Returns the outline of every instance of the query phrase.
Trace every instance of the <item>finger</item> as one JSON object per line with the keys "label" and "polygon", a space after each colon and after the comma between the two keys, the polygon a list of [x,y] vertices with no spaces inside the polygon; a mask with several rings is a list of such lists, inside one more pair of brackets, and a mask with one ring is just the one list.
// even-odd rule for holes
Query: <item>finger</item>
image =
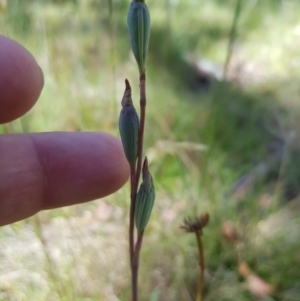
{"label": "finger", "polygon": [[18,135],[7,135],[0,137],[0,225],[11,223],[28,217],[43,209],[48,209],[80,203],[103,197],[116,191],[126,182],[129,176],[129,168],[120,142],[116,138],[104,133],[72,133],[59,132],[55,133],[28,134]]}
{"label": "finger", "polygon": [[39,96],[43,87],[43,73],[32,55],[22,46],[16,42],[6,37],[0,35],[0,123],[5,123],[13,120],[23,115],[32,108]]}

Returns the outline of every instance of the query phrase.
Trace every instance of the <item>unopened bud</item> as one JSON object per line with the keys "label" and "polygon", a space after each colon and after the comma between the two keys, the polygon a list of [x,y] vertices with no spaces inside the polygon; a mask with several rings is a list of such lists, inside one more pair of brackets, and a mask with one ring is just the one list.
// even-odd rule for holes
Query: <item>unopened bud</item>
{"label": "unopened bud", "polygon": [[119,129],[123,147],[125,155],[131,167],[134,167],[136,162],[138,150],[138,143],[139,123],[139,119],[136,111],[133,105],[131,94],[131,88],[129,83],[127,79],[125,81],[126,86],[123,98],[121,103],[122,105],[122,109],[120,113],[119,122]]}
{"label": "unopened bud", "polygon": [[143,180],[141,184],[136,198],[135,213],[135,221],[137,229],[139,234],[143,232],[147,225],[151,214],[154,203],[155,197],[155,189],[153,184],[153,180],[148,168],[148,161],[146,156],[143,166],[142,175]]}
{"label": "unopened bud", "polygon": [[147,6],[143,0],[133,0],[130,5],[127,21],[128,25],[131,47],[133,52],[139,68],[140,74],[144,73],[145,69],[145,63],[148,50],[149,43],[150,37],[150,14]]}

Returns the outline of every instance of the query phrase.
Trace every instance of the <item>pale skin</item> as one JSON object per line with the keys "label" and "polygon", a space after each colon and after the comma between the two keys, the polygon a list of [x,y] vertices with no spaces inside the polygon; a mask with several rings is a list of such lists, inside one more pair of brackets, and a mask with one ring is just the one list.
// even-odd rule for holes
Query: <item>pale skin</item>
{"label": "pale skin", "polygon": [[[81,203],[104,197],[117,191],[129,178],[129,167],[123,152],[120,140],[108,134],[99,132],[88,133],[49,132],[46,133],[12,134],[0,136],[0,226],[12,223],[29,217],[44,209],[49,209]],[[39,97],[44,84],[42,71],[28,51],[19,44],[3,36],[0,36],[0,123],[7,123],[22,116],[31,109]]]}

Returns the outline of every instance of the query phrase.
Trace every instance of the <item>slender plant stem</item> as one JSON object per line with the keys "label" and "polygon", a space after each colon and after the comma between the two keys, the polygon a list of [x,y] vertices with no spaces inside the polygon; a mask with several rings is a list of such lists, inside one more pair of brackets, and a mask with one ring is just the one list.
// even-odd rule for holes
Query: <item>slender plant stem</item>
{"label": "slender plant stem", "polygon": [[132,279],[134,280],[132,282],[133,286],[133,301],[137,301],[138,299],[138,279],[139,261],[139,257],[142,244],[143,236],[143,232],[139,234],[137,240],[135,247],[133,263],[132,265],[133,275]]}
{"label": "slender plant stem", "polygon": [[138,142],[138,156],[136,173],[135,186],[135,191],[137,191],[141,170],[142,164],[143,143],[144,137],[145,118],[146,106],[146,76],[144,72],[140,77],[140,124]]}
{"label": "slender plant stem", "polygon": [[224,65],[224,78],[226,79],[227,77],[228,69],[231,59],[233,53],[233,49],[237,34],[237,29],[238,21],[240,16],[242,5],[242,0],[237,0],[233,19],[231,29],[230,31],[228,44],[226,57]]}
{"label": "slender plant stem", "polygon": [[131,167],[131,193],[130,216],[129,235],[130,255],[130,259],[132,278],[132,300],[137,301],[138,295],[138,272],[139,252],[142,242],[142,235],[138,235],[136,247],[134,250],[134,224],[135,204],[138,186],[141,172],[142,164],[143,145],[144,133],[145,122],[146,100],[146,76],[144,72],[140,76],[140,125],[138,139],[138,152],[137,165],[136,169]]}
{"label": "slender plant stem", "polygon": [[195,232],[197,240],[198,249],[199,253],[199,263],[201,271],[200,272],[198,280],[198,289],[196,299],[196,301],[202,301],[202,297],[204,278],[204,273],[205,267],[204,256],[203,247],[201,239],[201,233],[202,232],[199,231]]}
{"label": "slender plant stem", "polygon": [[130,211],[129,230],[129,239],[130,259],[130,264],[132,268],[132,265],[134,253],[134,218],[135,206],[135,202],[136,190],[134,189],[135,185],[135,175],[136,169],[135,171],[135,166],[133,167],[131,166],[130,186],[131,188],[130,199],[131,197],[130,207]]}

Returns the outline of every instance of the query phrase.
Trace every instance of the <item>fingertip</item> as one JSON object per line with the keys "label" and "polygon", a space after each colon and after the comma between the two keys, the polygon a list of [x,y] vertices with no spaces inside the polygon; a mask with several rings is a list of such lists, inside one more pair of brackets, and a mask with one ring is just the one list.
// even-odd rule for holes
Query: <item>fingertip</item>
{"label": "fingertip", "polygon": [[42,70],[30,52],[17,42],[12,40],[7,37],[0,35],[0,95],[0,123],[4,123],[9,122],[20,117],[30,110],[36,102],[42,90],[44,83],[44,78]]}
{"label": "fingertip", "polygon": [[58,132],[54,133],[1,135],[0,152],[1,163],[0,176],[0,226],[26,218],[41,210],[73,205],[101,198],[113,193],[122,187],[129,178],[129,166],[124,155],[120,141],[116,138],[104,133],[75,133]]}
{"label": "fingertip", "polygon": [[[103,167],[104,169],[101,177],[106,178],[108,183],[107,187],[107,191],[100,197],[113,193],[121,188],[128,180],[130,173],[129,165],[124,154],[124,153],[121,141],[115,137],[108,134],[103,134],[101,135],[105,135],[108,145],[108,150],[110,158],[111,159],[105,163],[107,164]],[[110,150],[114,150],[113,152]]]}
{"label": "fingertip", "polygon": [[33,139],[36,151],[46,179],[45,183],[43,209],[48,209],[80,203],[104,197],[115,192],[125,184],[129,177],[129,165],[124,154],[121,142],[115,137],[105,133],[97,133],[93,132],[85,133],[62,133],[43,133],[30,135]]}

